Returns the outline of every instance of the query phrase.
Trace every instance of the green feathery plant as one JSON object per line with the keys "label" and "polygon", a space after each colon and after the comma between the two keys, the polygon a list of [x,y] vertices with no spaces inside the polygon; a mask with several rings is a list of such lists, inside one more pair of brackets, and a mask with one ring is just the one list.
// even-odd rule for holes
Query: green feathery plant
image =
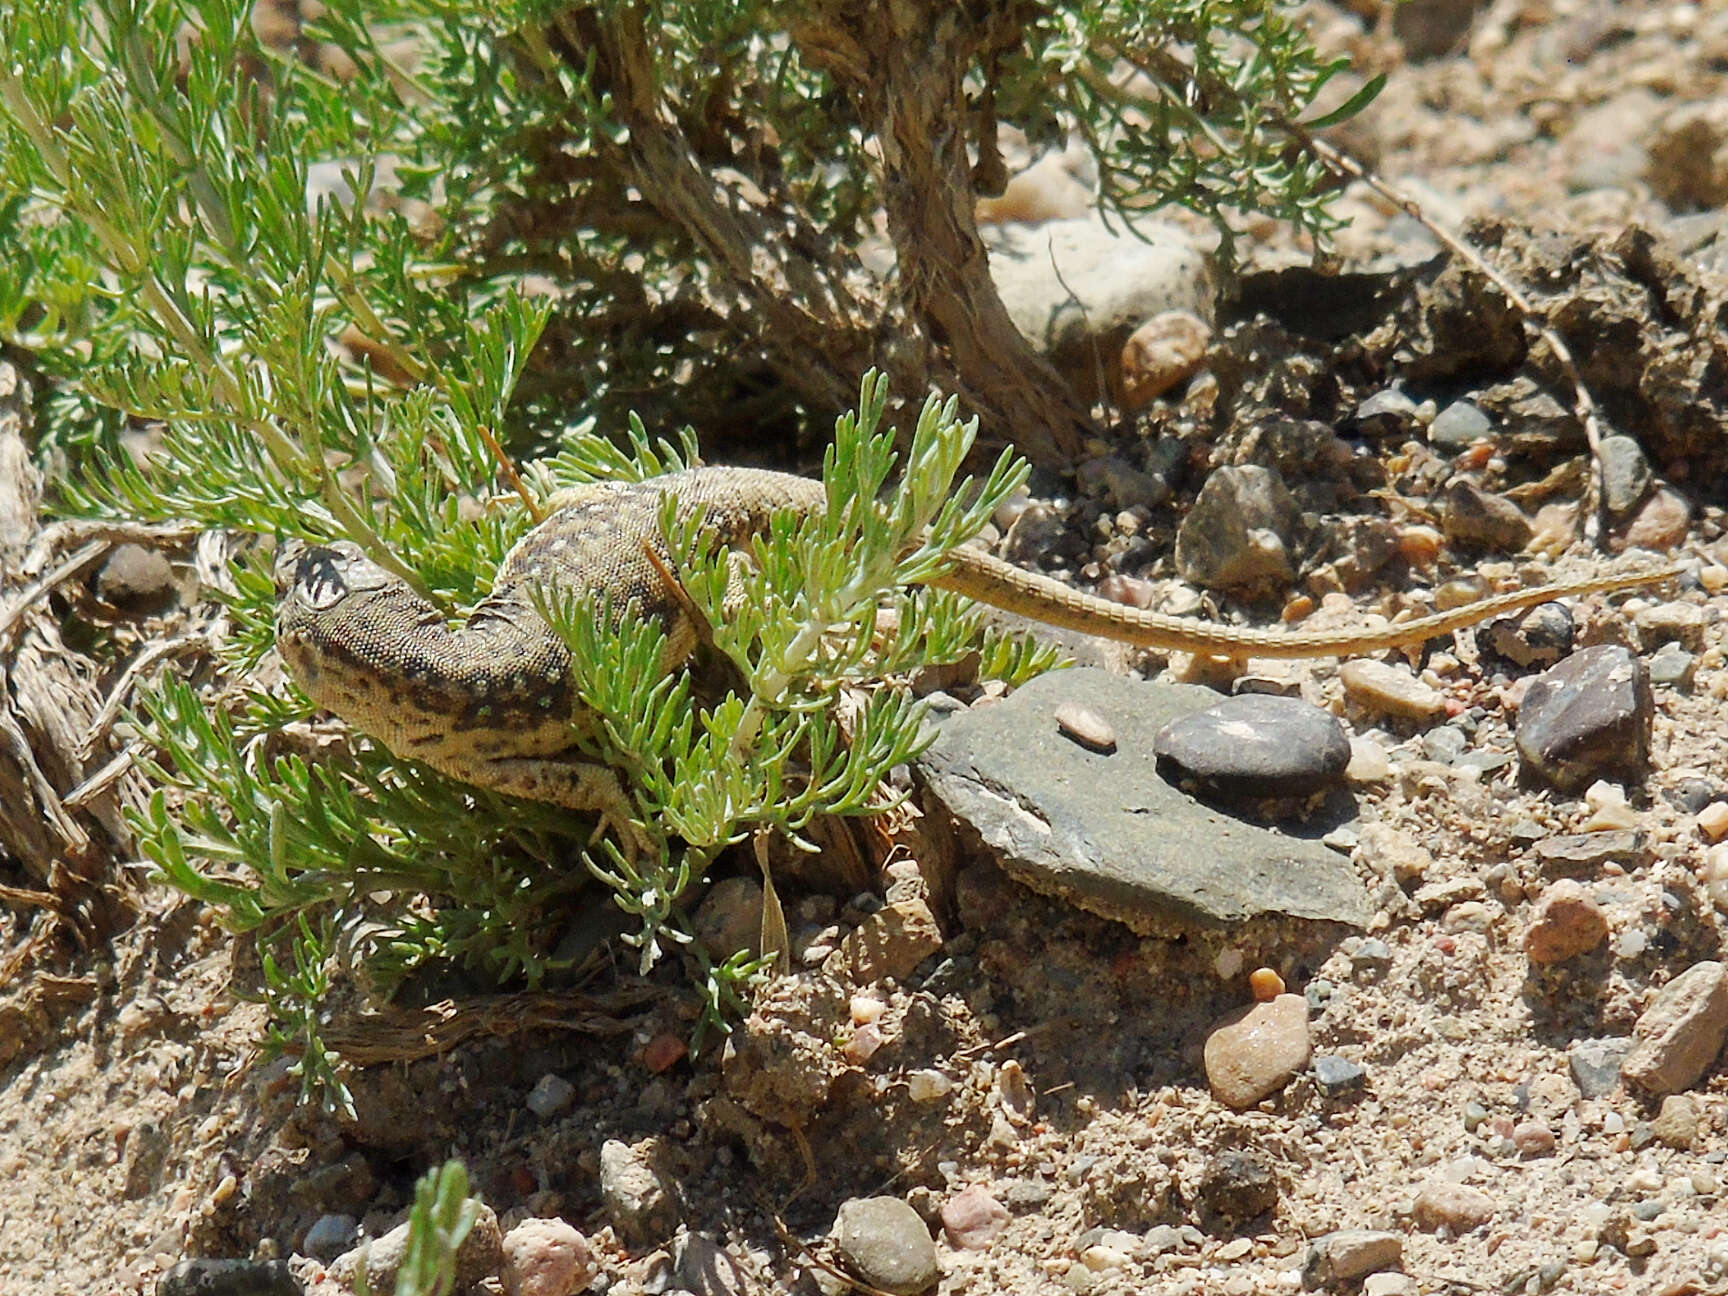
{"label": "green feathery plant", "polygon": [[[468,1196],[469,1178],[463,1161],[451,1159],[422,1176],[416,1183],[414,1203],[410,1211],[408,1236],[393,1288],[394,1296],[449,1296],[456,1282],[458,1254],[478,1218],[481,1202]],[[373,1296],[364,1253],[354,1281],[357,1296]]]}
{"label": "green feathery plant", "polygon": [[[594,432],[620,423],[627,392],[664,411],[686,392],[723,404],[721,355],[767,363],[804,411],[842,405],[883,337],[925,337],[885,290],[861,290],[851,252],[880,201],[870,95],[822,59],[864,9],[815,4],[782,36],[772,6],[708,0],[583,9],[536,0],[484,6],[441,0],[332,0],[303,35],[343,51],[341,73],[256,40],[249,0],[0,0],[0,339],[45,379],[41,450],[64,512],[133,520],[189,519],[237,538],[216,650],[234,685],[222,695],[168,677],[137,699],[159,789],[136,826],[143,852],[163,876],[258,938],[275,1036],[298,1049],[304,1083],[340,1095],[338,1063],[317,1037],[337,952],[352,949],[386,988],[429,959],[448,959],[533,983],[553,972],[558,920],[587,881],[568,814],[463,786],[358,740],[320,743],[307,699],[257,671],[273,646],[270,552],[242,537],[349,539],[453,617],[485,597],[500,560],[532,521],[510,492],[496,443],[524,448],[530,495],[601,478],[643,478],[689,463],[695,443],[652,440],[639,419],[615,442]],[[683,580],[739,686],[698,704],[683,673],[659,676],[657,630],[588,606],[546,608],[573,649],[583,702],[602,717],[593,755],[625,773],[650,849],[628,857],[606,842],[590,864],[632,918],[642,961],[683,950],[715,1018],[748,988],[749,960],[708,961],[686,936],[680,901],[725,846],[764,832],[799,839],[811,816],[880,809],[883,776],[920,747],[919,710],[901,689],[852,686],[979,650],[985,675],[1018,680],[1050,664],[1048,654],[985,633],[957,600],[914,587],[974,532],[1024,473],[1004,458],[981,484],[953,483],[976,429],[933,400],[923,409],[895,484],[884,380],[869,373],[825,460],[830,508],[775,527],[739,566],[667,520]],[[1316,175],[1276,137],[1338,69],[1307,48],[1279,2],[1218,0],[1151,6],[1082,2],[953,11],[978,27],[951,50],[989,92],[987,119],[1020,120],[1037,137],[1075,129],[1099,150],[1105,206],[1122,213],[1173,200],[1214,213],[1253,204],[1323,233]],[[788,234],[809,275],[783,283],[726,239]],[[720,173],[763,190],[760,208],[712,206]],[[899,627],[879,632],[885,602]]]}

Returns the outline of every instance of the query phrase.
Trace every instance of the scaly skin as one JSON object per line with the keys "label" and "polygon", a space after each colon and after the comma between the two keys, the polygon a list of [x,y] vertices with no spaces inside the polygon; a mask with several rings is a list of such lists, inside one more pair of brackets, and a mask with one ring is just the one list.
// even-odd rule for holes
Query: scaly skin
{"label": "scaly skin", "polygon": [[[781,511],[810,512],[825,503],[820,482],[756,468],[696,468],[639,483],[601,483],[562,492],[551,501],[549,515],[517,543],[500,566],[493,594],[455,629],[409,587],[345,544],[289,551],[278,566],[277,638],[285,663],[310,698],[406,758],[412,758],[475,785],[600,815],[623,830],[629,822],[629,802],[613,771],[584,757],[575,738],[587,717],[575,703],[566,647],[533,607],[536,588],[556,597],[596,591],[660,619],[669,636],[664,669],[680,666],[695,646],[696,629],[648,552],[671,565],[660,522],[664,496],[675,495],[680,519],[704,508],[706,525],[723,545],[738,546]],[[1676,567],[1662,566],[1515,591],[1380,629],[1315,632],[1242,629],[1131,608],[1088,595],[973,549],[962,549],[931,584],[1042,622],[1142,646],[1220,656],[1297,658],[1356,655],[1414,643],[1496,616],[1558,598],[1644,586],[1674,575]]]}

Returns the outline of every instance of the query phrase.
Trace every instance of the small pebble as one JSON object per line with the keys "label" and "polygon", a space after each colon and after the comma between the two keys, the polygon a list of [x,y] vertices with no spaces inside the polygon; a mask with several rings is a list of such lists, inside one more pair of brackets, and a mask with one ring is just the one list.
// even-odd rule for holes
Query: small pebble
{"label": "small pebble", "polygon": [[1357,972],[1383,971],[1390,967],[1392,960],[1392,951],[1386,942],[1378,938],[1369,938],[1362,941],[1349,955],[1352,966]]}
{"label": "small pebble", "polygon": [[1160,773],[1167,778],[1194,782],[1217,795],[1234,798],[1304,796],[1340,783],[1350,759],[1350,745],[1338,718],[1301,699],[1245,693],[1162,725],[1153,742]]}
{"label": "small pebble", "polygon": [[1718,842],[1728,833],[1728,801],[1713,801],[1699,812],[1696,819],[1697,827],[1706,840],[1713,843]]}
{"label": "small pebble", "polygon": [[996,1079],[997,1098],[1003,1112],[1017,1122],[1024,1122],[1030,1119],[1035,1109],[1035,1096],[1030,1083],[1020,1063],[1011,1058],[1004,1061],[997,1070]]}
{"label": "small pebble", "polygon": [[1436,528],[1419,525],[1402,528],[1398,535],[1399,555],[1411,566],[1420,569],[1431,567],[1439,557],[1444,538]]}
{"label": "small pebble", "polygon": [[1222,1151],[1209,1160],[1201,1174],[1195,1197],[1195,1203],[1202,1217],[1215,1225],[1221,1222],[1236,1226],[1274,1209],[1279,1201],[1278,1178],[1269,1159],[1256,1149]]}
{"label": "small pebble", "polygon": [[1314,1059],[1314,1072],[1317,1087],[1323,1096],[1336,1097],[1362,1090],[1366,1081],[1366,1071],[1361,1065],[1339,1056],[1327,1054]]}
{"label": "small pebble", "polygon": [[1659,553],[1670,553],[1684,544],[1691,519],[1691,506],[1683,495],[1665,484],[1656,488],[1647,498],[1630,523],[1625,526],[1621,536],[1627,548],[1644,549]]}
{"label": "small pebble", "polygon": [[655,1074],[664,1074],[688,1055],[688,1042],[683,1036],[670,1032],[662,1032],[655,1035],[644,1047],[640,1056],[643,1067]]}
{"label": "small pebble", "polygon": [[1305,997],[1286,994],[1231,1015],[1207,1037],[1203,1052],[1204,1065],[1213,1094],[1221,1102],[1240,1111],[1276,1091],[1307,1066],[1312,1052]]}
{"label": "small pebble", "polygon": [[1717,911],[1728,913],[1728,842],[1722,842],[1706,850],[1702,871],[1702,878],[1706,892]]}
{"label": "small pebble", "polygon": [[1535,842],[1534,851],[1544,873],[1550,876],[1578,876],[1595,875],[1605,864],[1612,863],[1627,871],[1640,867],[1648,861],[1650,855],[1646,833],[1639,830],[1616,830],[1606,832],[1567,834],[1543,838]]}
{"label": "small pebble", "polygon": [[1689,1094],[1670,1094],[1664,1098],[1657,1116],[1651,1123],[1651,1129],[1656,1140],[1669,1147],[1682,1150],[1691,1148],[1696,1140],[1700,1129],[1700,1110],[1696,1099]]}
{"label": "small pebble", "polygon": [[908,1097],[915,1102],[932,1102],[946,1097],[954,1088],[954,1081],[943,1072],[935,1069],[921,1069],[911,1072],[907,1077]]}
{"label": "small pebble", "polygon": [[351,1215],[331,1213],[320,1216],[305,1233],[300,1248],[304,1254],[328,1262],[346,1250],[355,1241],[358,1231],[358,1223]]}
{"label": "small pebble", "polygon": [[1367,659],[1357,659],[1346,663],[1338,672],[1349,699],[1367,711],[1422,722],[1437,719],[1446,713],[1446,699],[1441,693],[1418,680],[1408,668]]}
{"label": "small pebble", "polygon": [[[1632,1045],[1628,1038],[1612,1039],[1588,1039],[1576,1041],[1568,1050],[1568,1064],[1572,1080],[1584,1098],[1606,1097],[1620,1088],[1620,1064]],[[1608,1114],[1618,1119],[1617,1113]]]}
{"label": "small pebble", "polygon": [[1350,739],[1350,758],[1345,770],[1345,778],[1348,783],[1359,785],[1385,782],[1391,778],[1392,768],[1387,752],[1376,740],[1363,736],[1355,736]]}
{"label": "small pebble", "polygon": [[1123,345],[1120,360],[1121,386],[1119,402],[1125,412],[1137,410],[1194,375],[1204,363],[1211,336],[1210,326],[1194,314],[1179,310],[1160,313],[1139,326]]}
{"label": "small pebble", "polygon": [[598,1272],[599,1266],[584,1236],[562,1219],[530,1218],[519,1222],[501,1240],[505,1259],[503,1277],[507,1296],[571,1296],[586,1289]]}
{"label": "small pebble", "polygon": [[886,1042],[886,1038],[880,1028],[874,1023],[868,1023],[855,1029],[841,1050],[847,1061],[857,1065],[865,1064]]}
{"label": "small pebble", "polygon": [[553,1073],[543,1075],[526,1097],[525,1104],[533,1114],[542,1119],[549,1119],[570,1109],[575,1099],[575,1087],[567,1080]]}
{"label": "small pebble", "polygon": [[1123,1268],[1128,1262],[1129,1257],[1117,1249],[1101,1245],[1095,1245],[1085,1249],[1081,1254],[1080,1259],[1087,1269],[1100,1273]]}
{"label": "small pebble", "polygon": [[1537,1120],[1521,1121],[1512,1131],[1510,1139],[1520,1155],[1526,1159],[1553,1155],[1558,1142],[1555,1135],[1545,1122]]}
{"label": "small pebble", "polygon": [[1311,1242],[1302,1270],[1303,1286],[1311,1289],[1327,1285],[1347,1284],[1368,1274],[1392,1268],[1402,1263],[1402,1237],[1394,1232],[1363,1229],[1346,1229],[1322,1235]]}
{"label": "small pebble", "polygon": [[1618,520],[1630,514],[1645,497],[1653,482],[1653,471],[1638,442],[1630,436],[1616,434],[1603,437],[1598,445],[1598,457],[1602,475],[1603,506],[1611,518]]}
{"label": "small pebble", "polygon": [[1634,1029],[1635,1046],[1622,1065],[1622,1075],[1654,1095],[1664,1095],[1692,1088],[1716,1057],[1728,1035],[1728,967],[1717,961],[1702,961],[1694,964],[1661,989],[1642,1013]]}
{"label": "small pebble", "polygon": [[1562,791],[1577,791],[1600,779],[1614,776],[1642,780],[1647,772],[1654,708],[1646,664],[1623,646],[1604,644],[1581,649],[1531,682],[1518,715],[1514,739],[1527,774]]}
{"label": "small pebble", "polygon": [[599,1189],[602,1203],[617,1232],[637,1245],[655,1242],[670,1234],[676,1225],[678,1206],[649,1160],[646,1143],[636,1147],[617,1139],[608,1139],[602,1145],[600,1156]]}
{"label": "small pebble", "polygon": [[1463,450],[1479,439],[1490,436],[1492,432],[1492,421],[1479,407],[1466,399],[1450,403],[1439,411],[1426,430],[1430,443],[1445,450]]}
{"label": "small pebble", "polygon": [[1545,669],[1556,664],[1573,650],[1576,637],[1576,624],[1570,610],[1562,603],[1546,603],[1522,612],[1492,620],[1478,633],[1477,642],[1484,652],[1523,669]]}
{"label": "small pebble", "polygon": [[1549,886],[1543,893],[1530,926],[1526,929],[1523,940],[1525,952],[1532,963],[1546,966],[1560,963],[1595,950],[1606,941],[1608,930],[1606,915],[1581,883],[1569,878],[1562,878]]}
{"label": "small pebble", "polygon": [[1699,659],[1676,643],[1671,642],[1664,645],[1649,658],[1648,667],[1652,685],[1670,688],[1683,692],[1689,692],[1695,680]]}
{"label": "small pebble", "polygon": [[1072,702],[1063,702],[1055,708],[1054,717],[1061,732],[1082,746],[1099,753],[1108,754],[1116,751],[1117,741],[1113,727],[1093,710]]}
{"label": "small pebble", "polygon": [[950,1245],[963,1250],[984,1250],[1011,1220],[1010,1212],[982,1186],[972,1185],[951,1196],[942,1205],[940,1215],[943,1232]]}
{"label": "small pebble", "polygon": [[1275,970],[1267,967],[1254,969],[1249,978],[1250,991],[1257,1002],[1269,1002],[1285,992],[1285,983]]}
{"label": "small pebble", "polygon": [[1480,1226],[1492,1218],[1497,1208],[1493,1198],[1479,1190],[1465,1185],[1436,1180],[1425,1184],[1414,1199],[1413,1216],[1419,1228],[1431,1232],[1445,1227],[1456,1237]]}
{"label": "small pebble", "polygon": [[1441,523],[1447,538],[1457,544],[1477,546],[1496,552],[1514,553],[1524,548],[1531,538],[1533,530],[1530,520],[1511,499],[1483,490],[1466,477],[1456,476],[1446,487],[1441,497]]}
{"label": "small pebble", "polygon": [[848,1269],[871,1285],[896,1296],[914,1296],[934,1284],[940,1273],[935,1245],[924,1222],[907,1202],[897,1197],[852,1198],[840,1205],[832,1232],[837,1250]]}

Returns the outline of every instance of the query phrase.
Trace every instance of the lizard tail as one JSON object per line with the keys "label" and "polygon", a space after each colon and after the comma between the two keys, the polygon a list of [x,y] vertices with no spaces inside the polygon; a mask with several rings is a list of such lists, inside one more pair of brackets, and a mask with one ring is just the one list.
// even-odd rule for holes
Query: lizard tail
{"label": "lizard tail", "polygon": [[929,584],[1045,623],[1145,647],[1227,657],[1304,658],[1359,655],[1414,644],[1498,616],[1561,598],[1642,587],[1668,580],[1681,572],[1678,564],[1664,564],[1502,593],[1453,609],[1378,628],[1314,632],[1231,627],[1134,608],[1089,595],[976,550],[960,549],[950,555],[951,568]]}

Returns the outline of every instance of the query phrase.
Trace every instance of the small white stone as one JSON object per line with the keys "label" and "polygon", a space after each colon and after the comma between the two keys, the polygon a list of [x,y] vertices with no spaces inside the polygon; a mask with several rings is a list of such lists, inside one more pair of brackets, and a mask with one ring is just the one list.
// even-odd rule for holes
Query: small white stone
{"label": "small white stone", "polygon": [[1654,1167],[1646,1165],[1639,1167],[1626,1177],[1626,1188],[1633,1193],[1645,1194],[1656,1192],[1663,1186],[1663,1175]]}
{"label": "small white stone", "polygon": [[1706,851],[1702,871],[1705,888],[1715,908],[1723,912],[1728,912],[1728,842],[1721,842]]}
{"label": "small white stone", "polygon": [[1103,1272],[1121,1268],[1128,1262],[1128,1257],[1116,1249],[1100,1245],[1087,1247],[1081,1254],[1081,1261],[1092,1272]]}
{"label": "small white stone", "polygon": [[1715,801],[1701,809],[1696,818],[1696,823],[1702,835],[1711,842],[1719,842],[1728,832],[1728,801]]}
{"label": "small white stone", "polygon": [[1350,758],[1345,771],[1346,780],[1354,784],[1368,784],[1388,781],[1392,775],[1392,767],[1386,751],[1379,743],[1370,738],[1358,735],[1350,739]]}
{"label": "small white stone", "polygon": [[954,1088],[954,1081],[943,1072],[933,1069],[922,1069],[911,1072],[907,1077],[908,1097],[915,1102],[931,1102],[946,1097]]}

